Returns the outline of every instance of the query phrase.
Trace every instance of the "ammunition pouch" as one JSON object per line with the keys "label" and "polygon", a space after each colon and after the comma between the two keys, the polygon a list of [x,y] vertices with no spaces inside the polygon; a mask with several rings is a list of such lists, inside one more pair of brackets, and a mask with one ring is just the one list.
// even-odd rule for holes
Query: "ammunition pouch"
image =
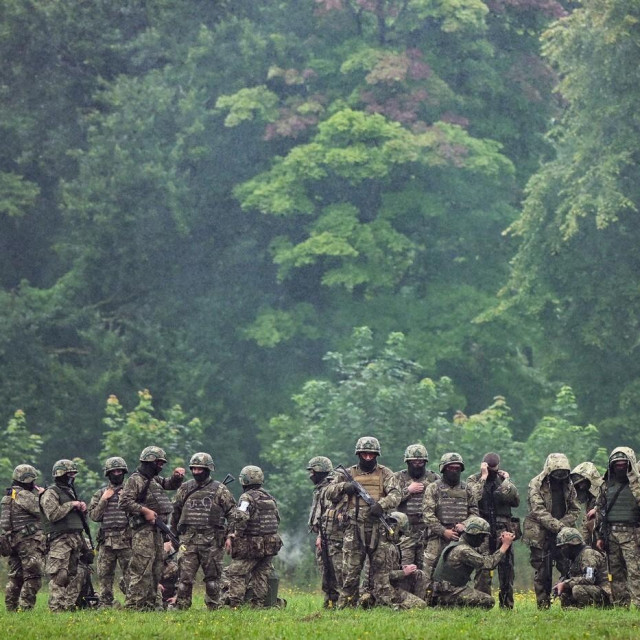
{"label": "ammunition pouch", "polygon": [[11,554],[12,550],[12,546],[10,540],[9,534],[5,533],[0,535],[0,556],[7,557]]}

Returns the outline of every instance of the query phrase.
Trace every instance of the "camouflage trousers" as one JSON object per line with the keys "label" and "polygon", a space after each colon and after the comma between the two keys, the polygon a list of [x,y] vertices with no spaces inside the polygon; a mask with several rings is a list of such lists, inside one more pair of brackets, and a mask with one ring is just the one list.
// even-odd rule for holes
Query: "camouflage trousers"
{"label": "camouflage trousers", "polygon": [[534,589],[536,596],[537,604],[539,608],[548,608],[550,605],[551,591],[552,591],[553,567],[554,563],[560,575],[566,575],[570,566],[570,562],[566,559],[555,545],[555,535],[547,538],[544,548],[530,547],[530,564],[535,569],[534,582]]}
{"label": "camouflage trousers", "polygon": [[392,556],[389,550],[389,543],[381,533],[381,526],[375,523],[366,523],[362,524],[354,523],[349,526],[345,533],[343,544],[343,582],[338,601],[338,607],[354,606],[358,603],[360,577],[367,558],[369,562],[369,574],[366,579],[376,604],[380,605],[393,606],[394,592],[389,579],[389,573],[395,567],[390,565]]}
{"label": "camouflage trousers", "polygon": [[[417,570],[408,576],[403,576],[402,578],[398,579],[391,578],[391,583],[396,591],[396,596],[403,596],[404,593],[412,594],[424,602],[426,598],[428,582],[426,575],[423,570]],[[397,597],[395,602],[399,601]]]}
{"label": "camouflage trousers", "polygon": [[431,582],[434,570],[442,551],[447,545],[448,543],[445,539],[438,536],[429,536],[426,542],[424,552],[424,565],[423,570],[429,582]]}
{"label": "camouflage trousers", "polygon": [[129,581],[125,603],[125,607],[140,610],[153,610],[159,606],[158,589],[163,570],[164,560],[163,535],[154,525],[144,525],[132,533],[132,553],[129,565]]}
{"label": "camouflage trousers", "polygon": [[99,591],[100,603],[104,606],[112,606],[114,603],[114,582],[116,569],[119,564],[123,577],[123,586],[126,594],[129,577],[128,569],[132,555],[132,548],[120,548],[116,549],[110,546],[105,545],[101,545],[97,557],[97,573],[100,585]]}
{"label": "camouflage trousers", "polygon": [[268,579],[273,569],[272,563],[274,555],[256,559],[233,559],[226,569],[226,577],[228,581],[228,597],[230,606],[236,607],[244,604],[246,591],[251,588],[253,594],[249,604],[253,606],[262,607],[268,590]]}
{"label": "camouflage trousers", "polygon": [[612,577],[612,588],[613,604],[619,606],[627,606],[631,603],[640,609],[640,549],[638,545],[638,527],[622,527],[614,524],[614,529],[609,532],[609,567]]}
{"label": "camouflage trousers", "polygon": [[415,564],[420,570],[424,570],[425,552],[425,537],[426,527],[422,524],[411,525],[409,532],[405,534],[405,537],[411,540],[411,547],[413,551],[413,558],[404,556],[404,564]]}
{"label": "camouflage trousers", "polygon": [[605,590],[598,586],[594,585],[576,585],[573,588],[563,592],[560,597],[562,607],[585,607],[591,605],[603,607],[610,606],[611,600]]}
{"label": "camouflage trousers", "polygon": [[485,593],[479,591],[469,586],[451,589],[446,587],[443,589],[440,585],[443,583],[434,583],[434,592],[432,601],[432,605],[447,607],[472,607],[489,609],[493,607],[495,603],[493,597]]}
{"label": "camouflage trousers", "polygon": [[5,604],[8,611],[24,610],[31,609],[35,605],[37,593],[41,586],[45,563],[45,551],[46,543],[44,534],[40,532],[34,535],[17,539],[12,545],[12,551],[8,558],[8,580],[5,592]]}
{"label": "camouflage trousers", "polygon": [[343,578],[343,543],[342,538],[338,539],[334,539],[328,538],[328,554],[333,570],[333,577],[330,569],[325,575],[325,569],[321,551],[316,548],[315,556],[318,569],[322,578],[322,588],[324,596],[324,607],[332,607],[336,605],[339,595],[339,590],[342,584]]}
{"label": "camouflage trousers", "polygon": [[224,549],[223,544],[224,540],[220,537],[219,539],[212,538],[208,544],[198,544],[186,543],[185,547],[179,560],[179,574],[177,588],[176,609],[187,609],[191,606],[193,586],[198,569],[202,567],[205,585],[205,604],[208,609],[217,609],[220,605],[220,598],[222,569]]}
{"label": "camouflage trousers", "polygon": [[82,582],[77,580],[78,566],[81,554],[87,549],[81,533],[73,533],[64,533],[51,540],[46,563],[46,571],[49,577],[49,595],[48,606],[51,611],[66,611],[75,609]]}
{"label": "camouflage trousers", "polygon": [[[499,564],[497,568],[499,583],[499,592],[498,601],[500,607],[512,609],[514,605],[513,589],[514,577],[514,566],[515,562],[514,557],[513,547],[511,546]],[[492,596],[492,578],[493,571],[487,570],[477,570],[475,574],[475,589]],[[489,541],[487,540],[479,547],[478,551],[485,555],[490,553]],[[499,539],[500,534],[508,529],[507,525],[498,522],[496,528],[497,538]],[[499,540],[496,540],[496,550],[500,545]]]}

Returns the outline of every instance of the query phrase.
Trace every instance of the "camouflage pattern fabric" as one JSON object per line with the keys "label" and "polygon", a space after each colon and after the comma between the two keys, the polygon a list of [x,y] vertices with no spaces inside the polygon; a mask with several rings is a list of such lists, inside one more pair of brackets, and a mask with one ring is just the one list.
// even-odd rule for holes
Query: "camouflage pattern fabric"
{"label": "camouflage pattern fabric", "polygon": [[61,534],[51,541],[46,563],[46,571],[49,577],[49,596],[48,605],[50,610],[56,612],[74,610],[82,584],[78,577],[78,567],[82,553],[86,551],[86,545],[81,534],[73,532]]}
{"label": "camouflage pattern fabric", "polygon": [[401,609],[423,608],[427,606],[426,599],[428,580],[424,572],[419,569],[409,575],[405,575],[403,567],[410,564],[416,564],[413,560],[416,555],[416,541],[411,535],[406,534],[401,536],[398,543],[390,545],[388,562],[390,583],[394,591],[394,608]]}
{"label": "camouflage pattern fabric", "polygon": [[174,558],[167,555],[164,560],[162,573],[159,585],[159,590],[161,593],[161,599],[163,607],[168,605],[168,601],[177,595],[177,588],[179,572],[179,568],[178,563]]}
{"label": "camouflage pattern fabric", "polygon": [[575,485],[582,480],[587,480],[589,483],[588,497],[584,506],[584,512],[581,526],[579,529],[584,541],[590,546],[595,547],[596,540],[595,529],[595,520],[587,520],[586,515],[590,510],[596,507],[597,499],[604,481],[598,470],[592,462],[583,462],[576,466],[571,472],[571,478]]}
{"label": "camouflage pattern fabric", "polygon": [[273,569],[272,556],[253,559],[233,559],[226,569],[226,577],[228,581],[228,602],[231,607],[241,606],[245,601],[245,594],[250,587],[252,594],[249,605],[255,607],[262,607],[268,590],[268,579]]}
{"label": "camouflage pattern fabric", "polygon": [[8,558],[8,580],[5,592],[5,603],[7,611],[26,610],[31,609],[35,604],[37,594],[41,587],[42,577],[45,567],[45,557],[46,541],[44,533],[40,531],[31,536],[23,537],[12,536],[12,551]]}
{"label": "camouflage pattern fabric", "polygon": [[607,577],[606,563],[603,554],[589,547],[585,546],[578,556],[571,564],[568,571],[568,578],[564,582],[564,589],[561,595],[561,602],[562,606],[584,607],[589,605],[608,606],[612,599],[612,589]]}

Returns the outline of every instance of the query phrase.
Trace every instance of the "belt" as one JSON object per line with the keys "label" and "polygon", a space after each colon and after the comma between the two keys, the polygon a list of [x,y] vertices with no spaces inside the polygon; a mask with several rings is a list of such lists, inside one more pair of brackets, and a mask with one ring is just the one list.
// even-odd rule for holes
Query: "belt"
{"label": "belt", "polygon": [[615,523],[611,524],[611,531],[622,531],[639,528],[640,524],[636,523]]}

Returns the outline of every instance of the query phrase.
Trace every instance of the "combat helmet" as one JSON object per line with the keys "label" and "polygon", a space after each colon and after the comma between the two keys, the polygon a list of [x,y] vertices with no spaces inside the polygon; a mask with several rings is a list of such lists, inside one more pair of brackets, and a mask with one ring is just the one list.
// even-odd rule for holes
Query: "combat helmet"
{"label": "combat helmet", "polygon": [[355,454],[368,452],[373,453],[379,455],[381,454],[381,450],[379,442],[377,438],[370,436],[366,436],[358,439],[355,448]]}
{"label": "combat helmet", "polygon": [[193,454],[189,462],[189,468],[197,467],[202,468],[207,468],[212,472],[216,469],[211,455],[205,452],[199,452],[194,454]]}
{"label": "combat helmet", "polygon": [[488,522],[484,519],[478,516],[471,516],[463,523],[465,527],[464,532],[469,535],[483,535],[490,534],[490,526]]}
{"label": "combat helmet", "polygon": [[39,473],[33,466],[26,464],[22,464],[15,467],[12,476],[12,480],[17,482],[28,483],[34,481],[38,477]]}
{"label": "combat helmet", "polygon": [[333,466],[331,461],[328,457],[320,456],[315,456],[308,461],[307,470],[314,471],[320,473],[331,473],[333,470]]}
{"label": "combat helmet", "polygon": [[387,519],[391,521],[395,521],[396,525],[397,526],[393,528],[398,532],[405,533],[409,530],[409,521],[408,517],[405,513],[394,511],[388,515]]}
{"label": "combat helmet", "polygon": [[103,469],[105,477],[110,472],[116,470],[121,470],[128,474],[128,468],[126,463],[124,459],[120,457],[110,457],[105,461]]}
{"label": "combat helmet", "polygon": [[140,462],[151,462],[160,461],[167,462],[167,459],[165,451],[159,447],[155,446],[148,446],[142,450],[139,458]]}
{"label": "combat helmet", "polygon": [[584,540],[582,536],[578,530],[574,528],[570,527],[564,527],[558,532],[556,540],[556,546],[571,545],[580,545],[584,544]]}
{"label": "combat helmet", "polygon": [[78,469],[76,464],[74,461],[67,459],[61,459],[54,463],[52,470],[52,475],[54,478],[63,476],[68,473],[77,473]]}
{"label": "combat helmet", "polygon": [[253,465],[249,465],[242,468],[239,475],[239,480],[242,486],[257,485],[262,485],[264,482],[264,474],[261,468]]}
{"label": "combat helmet", "polygon": [[423,460],[428,463],[428,453],[426,448],[424,445],[417,443],[419,444],[412,444],[407,447],[404,454],[404,461],[407,462],[413,460]]}
{"label": "combat helmet", "polygon": [[453,452],[449,452],[444,454],[441,458],[440,462],[439,467],[441,473],[447,465],[452,464],[461,464],[461,471],[465,468],[463,459],[461,455],[457,453]]}

